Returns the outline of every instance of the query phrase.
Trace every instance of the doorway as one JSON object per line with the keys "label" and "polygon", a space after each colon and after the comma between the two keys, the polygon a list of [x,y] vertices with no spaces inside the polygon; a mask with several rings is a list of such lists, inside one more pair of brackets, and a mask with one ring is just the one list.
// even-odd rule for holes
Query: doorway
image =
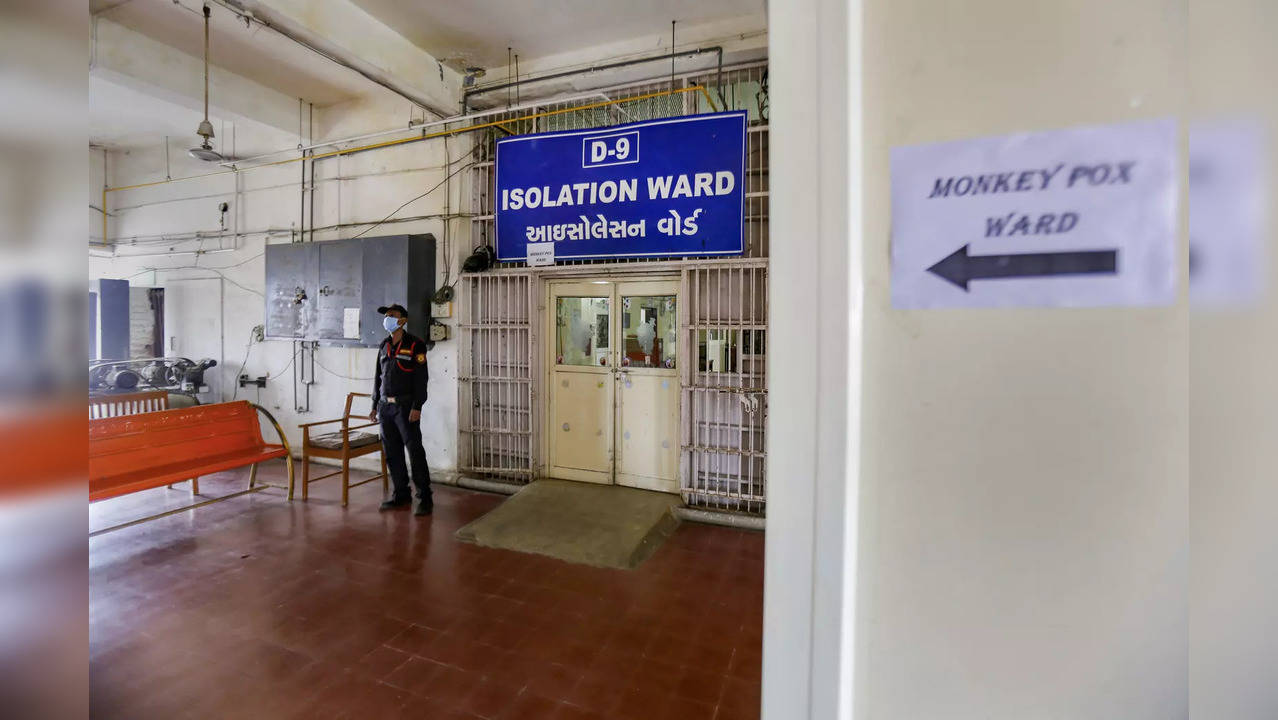
{"label": "doorway", "polygon": [[609,280],[551,282],[549,286],[548,429],[549,475],[557,478],[626,486],[673,493],[679,492],[679,456],[678,305],[679,281],[675,278],[613,281]]}

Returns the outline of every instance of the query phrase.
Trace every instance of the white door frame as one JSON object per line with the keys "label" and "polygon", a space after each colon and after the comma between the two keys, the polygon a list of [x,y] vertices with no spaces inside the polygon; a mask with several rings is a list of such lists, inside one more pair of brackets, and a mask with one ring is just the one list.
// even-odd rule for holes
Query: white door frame
{"label": "white door frame", "polygon": [[769,149],[770,225],[774,230],[770,256],[767,448],[767,531],[765,553],[762,720],[849,720],[855,715],[855,627],[860,436],[862,309],[862,193],[861,0],[796,0],[790,3],[769,3],[770,145]]}
{"label": "white door frame", "polygon": [[[615,321],[621,300],[620,286],[627,285],[633,293],[642,293],[648,290],[673,293],[681,302],[682,283],[680,274],[661,273],[614,276],[601,272],[599,276],[575,275],[568,277],[544,276],[542,284],[543,311],[541,340],[535,350],[544,368],[541,380],[544,392],[535,394],[535,412],[539,412],[546,430],[539,444],[542,460],[534,465],[543,469],[542,476],[605,484],[617,484],[617,437],[619,405],[617,384],[621,381],[622,327]],[[551,357],[556,339],[557,316],[555,298],[565,291],[581,296],[610,297],[610,359],[606,374],[602,369],[592,372],[608,383],[611,395],[613,436],[609,439],[610,477],[605,480],[601,473],[555,466],[554,462],[555,428],[555,381],[556,364]],[[676,384],[676,403],[682,403],[679,370],[677,366],[671,378]],[[676,317],[676,337],[682,338],[682,308],[678,309]],[[679,493],[680,477],[676,474],[675,487],[668,492]],[[672,449],[677,459],[680,454],[677,444]],[[685,360],[686,354],[679,352],[679,363]],[[583,373],[594,369],[582,367]],[[644,486],[631,482],[630,486]],[[632,372],[643,373],[640,368]]]}

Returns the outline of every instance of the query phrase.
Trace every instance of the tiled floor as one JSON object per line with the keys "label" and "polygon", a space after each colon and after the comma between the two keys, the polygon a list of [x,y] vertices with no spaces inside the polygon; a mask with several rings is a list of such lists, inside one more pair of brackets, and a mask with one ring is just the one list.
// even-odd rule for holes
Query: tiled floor
{"label": "tiled floor", "polygon": [[[733,720],[758,717],[762,602],[763,535],[687,523],[637,571],[594,569],[532,555],[474,547],[454,540],[453,531],[501,502],[502,497],[437,486],[435,514],[429,518],[375,512],[381,485],[372,483],[352,491],[351,507],[342,511],[333,479],[314,484],[310,503],[288,502],[271,490],[102,535],[90,540],[91,705],[93,718],[308,718],[502,718],[612,718]],[[91,507],[92,530],[191,501],[184,485],[97,503]],[[244,487],[244,471],[201,479],[201,491],[209,497]],[[283,465],[262,469],[276,483]]]}

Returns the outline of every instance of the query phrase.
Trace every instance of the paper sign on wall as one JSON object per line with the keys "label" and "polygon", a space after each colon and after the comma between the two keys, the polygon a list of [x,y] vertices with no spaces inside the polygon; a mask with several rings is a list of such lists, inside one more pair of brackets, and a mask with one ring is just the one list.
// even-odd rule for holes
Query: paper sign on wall
{"label": "paper sign on wall", "polygon": [[555,264],[555,247],[553,243],[527,243],[526,250],[527,265],[532,267],[541,266],[551,266]]}
{"label": "paper sign on wall", "polygon": [[892,152],[892,301],[897,308],[1146,305],[1170,304],[1176,293],[1177,231],[1177,129],[1174,119],[1078,128],[894,148]]}
{"label": "paper sign on wall", "polygon": [[356,307],[348,307],[343,309],[343,338],[358,339],[360,336],[360,309]]}

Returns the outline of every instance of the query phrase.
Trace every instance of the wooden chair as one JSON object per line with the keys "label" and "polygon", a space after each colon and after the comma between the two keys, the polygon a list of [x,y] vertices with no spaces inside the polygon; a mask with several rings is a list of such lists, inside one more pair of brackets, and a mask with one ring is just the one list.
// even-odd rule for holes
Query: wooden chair
{"label": "wooden chair", "polygon": [[[355,432],[366,428],[378,426],[377,422],[367,422],[367,416],[352,416],[351,411],[355,397],[371,398],[367,393],[348,393],[343,417],[298,425],[303,431],[302,458],[302,499],[307,501],[309,484],[339,474],[342,478],[342,507],[347,506],[350,488],[359,486],[378,479],[382,480],[384,494],[388,488],[388,476],[385,455],[380,434],[376,432]],[[352,484],[349,480],[349,459],[381,451],[381,474]],[[341,469],[315,478],[309,476],[309,461],[311,457],[317,457],[341,460]],[[341,426],[340,430],[315,436],[311,436],[311,428],[339,422]],[[352,420],[357,422],[363,420],[363,424],[351,425]]]}

